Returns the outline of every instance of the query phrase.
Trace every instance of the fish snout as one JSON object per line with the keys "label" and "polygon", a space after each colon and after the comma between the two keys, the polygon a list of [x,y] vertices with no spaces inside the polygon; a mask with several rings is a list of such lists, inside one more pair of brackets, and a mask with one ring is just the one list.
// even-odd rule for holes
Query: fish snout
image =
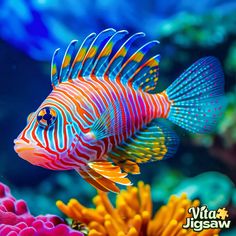
{"label": "fish snout", "polygon": [[14,144],[14,149],[18,154],[22,152],[32,150],[34,149],[33,145],[30,144],[22,140],[16,139],[14,141],[15,146]]}
{"label": "fish snout", "polygon": [[14,142],[14,149],[19,156],[23,159],[31,163],[32,164],[40,166],[40,164],[42,164],[49,161],[46,159],[44,153],[43,155],[42,149],[40,152],[40,150],[36,145],[29,143],[28,143],[21,139],[15,139]]}

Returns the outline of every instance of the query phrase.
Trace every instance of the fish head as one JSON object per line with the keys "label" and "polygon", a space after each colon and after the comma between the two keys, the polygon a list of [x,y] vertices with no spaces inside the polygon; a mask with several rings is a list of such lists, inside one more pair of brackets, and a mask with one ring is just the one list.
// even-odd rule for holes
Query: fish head
{"label": "fish head", "polygon": [[74,131],[72,121],[69,113],[62,104],[57,103],[52,101],[44,101],[41,105],[36,112],[31,113],[28,117],[26,126],[16,139],[14,141],[15,145],[14,148],[20,157],[24,159],[32,164],[39,166],[45,167],[50,169],[50,164],[54,163],[58,160],[62,159],[66,155],[71,148],[71,145],[74,139]]}

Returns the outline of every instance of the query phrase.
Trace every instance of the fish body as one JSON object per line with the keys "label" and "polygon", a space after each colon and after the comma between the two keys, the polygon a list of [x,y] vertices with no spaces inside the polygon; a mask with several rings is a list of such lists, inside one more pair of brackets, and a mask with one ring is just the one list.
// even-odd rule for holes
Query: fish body
{"label": "fish body", "polygon": [[126,177],[127,173],[139,174],[139,163],[164,159],[174,155],[177,149],[179,141],[177,135],[159,118],[165,118],[190,131],[198,133],[204,133],[209,132],[213,129],[218,118],[222,112],[224,98],[223,93],[224,78],[218,60],[212,57],[203,58],[196,62],[165,90],[160,93],[154,93],[158,78],[159,54],[149,58],[145,58],[148,50],[159,43],[155,41],[151,41],[141,47],[127,59],[124,59],[133,41],[144,35],[140,33],[136,34],[127,39],[119,48],[115,49],[114,45],[125,37],[127,31],[116,31],[109,29],[101,32],[97,37],[93,33],[87,37],[78,50],[75,49],[76,40],[68,46],[60,70],[55,61],[58,50],[55,51],[52,61],[51,79],[53,90],[34,113],[29,116],[27,125],[15,141],[15,149],[19,156],[35,165],[54,170],[67,170],[74,169],[87,181],[100,190],[118,192],[119,190],[115,183],[126,185],[132,184]]}
{"label": "fish body", "polygon": [[[165,118],[170,107],[170,102],[165,94],[150,94],[135,90],[131,87],[127,87],[122,85],[118,88],[116,83],[100,79],[96,81],[92,78],[82,82],[78,80],[71,82],[64,82],[54,89],[44,102],[41,105],[35,113],[35,115],[45,107],[54,107],[57,111],[57,113],[61,112],[63,119],[60,121],[64,123],[54,129],[59,132],[58,136],[51,134],[50,130],[39,127],[38,133],[34,136],[35,129],[31,128],[37,126],[37,120],[33,115],[25,130],[32,130],[31,136],[28,138],[24,131],[18,139],[24,138],[29,142],[33,137],[35,143],[39,143],[48,151],[47,156],[51,155],[55,162],[55,166],[51,163],[45,163],[44,167],[52,169],[65,169],[74,168],[76,164],[80,167],[80,165],[86,165],[87,161],[103,160],[105,154],[134,134],[153,119],[158,118]],[[120,132],[119,131],[101,140],[90,140],[88,137],[92,124],[108,109],[112,114],[112,110],[120,114],[117,116]],[[54,153],[50,153],[52,145],[54,148]],[[38,137],[44,136],[43,143]],[[65,139],[61,139],[65,133],[69,133],[65,137]],[[32,164],[37,159],[33,157]],[[61,153],[60,158],[57,158],[59,153]],[[20,154],[24,157],[24,152]],[[114,107],[109,105],[113,103]],[[26,151],[26,157],[29,157]],[[54,124],[57,126],[60,124]]]}

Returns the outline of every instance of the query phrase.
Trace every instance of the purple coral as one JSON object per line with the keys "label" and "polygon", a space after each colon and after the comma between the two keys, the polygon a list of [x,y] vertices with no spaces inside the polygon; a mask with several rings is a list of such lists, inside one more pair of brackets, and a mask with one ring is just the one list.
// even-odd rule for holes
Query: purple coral
{"label": "purple coral", "polygon": [[83,234],[77,231],[73,230],[67,225],[65,224],[64,220],[57,216],[52,215],[48,215],[42,216],[42,215],[35,217],[31,215],[28,209],[26,202],[22,200],[17,200],[12,196],[8,187],[0,182],[0,236],[56,236],[60,235],[65,236],[83,236]]}

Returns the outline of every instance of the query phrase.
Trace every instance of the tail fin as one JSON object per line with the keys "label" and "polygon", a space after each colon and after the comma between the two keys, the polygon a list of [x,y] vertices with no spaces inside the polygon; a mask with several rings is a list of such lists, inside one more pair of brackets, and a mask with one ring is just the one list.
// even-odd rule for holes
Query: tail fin
{"label": "tail fin", "polygon": [[224,96],[224,76],[219,61],[214,57],[204,57],[196,62],[191,66],[167,88],[166,93],[172,104],[167,118],[174,123],[192,132],[199,133],[209,133],[213,130],[218,119],[222,114],[225,105]]}

